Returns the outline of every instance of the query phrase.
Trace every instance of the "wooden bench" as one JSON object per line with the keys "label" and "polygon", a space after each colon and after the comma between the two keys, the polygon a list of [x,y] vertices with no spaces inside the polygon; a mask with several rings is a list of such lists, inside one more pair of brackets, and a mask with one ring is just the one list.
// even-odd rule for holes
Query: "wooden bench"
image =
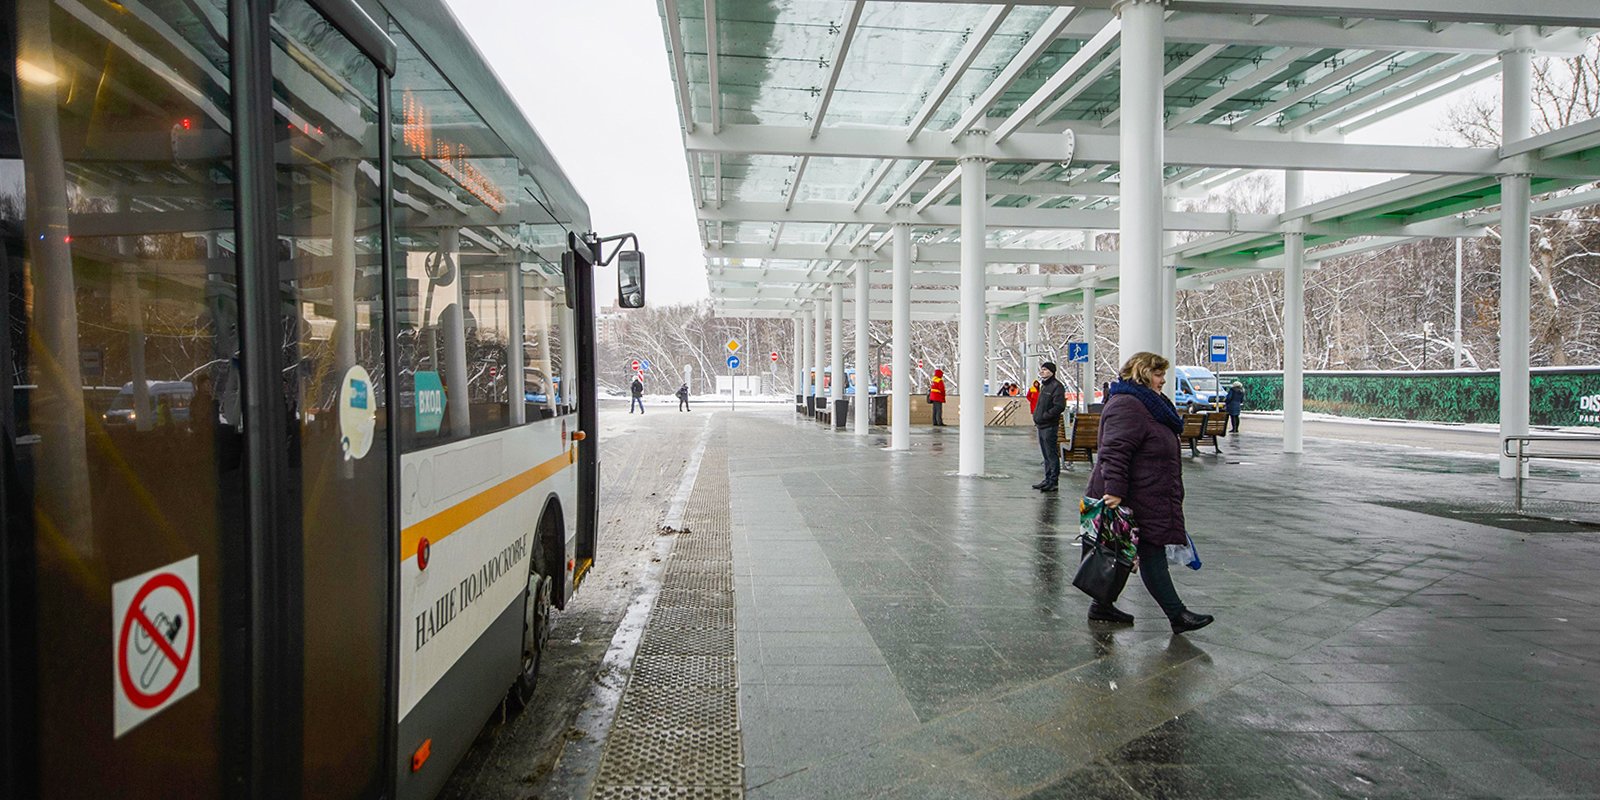
{"label": "wooden bench", "polygon": [[1214,454],[1221,455],[1220,438],[1227,434],[1228,417],[1225,412],[1213,412],[1215,413],[1183,414],[1184,427],[1179,439],[1190,447],[1192,457],[1200,455],[1198,446],[1209,444],[1214,448]]}
{"label": "wooden bench", "polygon": [[1068,415],[1064,414],[1058,425],[1058,441],[1062,449],[1062,460],[1068,463],[1069,469],[1074,462],[1083,461],[1092,464],[1096,453],[1100,418],[1100,412],[1078,412],[1070,415],[1072,423],[1070,430],[1067,426]]}

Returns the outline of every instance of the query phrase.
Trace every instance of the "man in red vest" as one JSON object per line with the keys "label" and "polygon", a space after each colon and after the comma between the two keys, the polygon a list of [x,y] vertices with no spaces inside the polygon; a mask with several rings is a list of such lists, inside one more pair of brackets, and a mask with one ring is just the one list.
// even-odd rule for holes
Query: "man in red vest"
{"label": "man in red vest", "polygon": [[943,413],[943,408],[946,398],[946,389],[942,369],[936,369],[929,389],[928,400],[932,407],[933,421],[933,426],[944,426]]}

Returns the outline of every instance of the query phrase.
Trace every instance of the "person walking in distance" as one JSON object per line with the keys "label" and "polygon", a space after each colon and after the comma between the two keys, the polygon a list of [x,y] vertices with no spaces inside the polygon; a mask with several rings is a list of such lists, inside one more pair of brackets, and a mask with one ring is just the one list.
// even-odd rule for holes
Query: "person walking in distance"
{"label": "person walking in distance", "polygon": [[632,414],[636,405],[640,414],[644,414],[644,407],[642,401],[643,386],[641,378],[636,374],[630,386],[631,398],[629,413]]}
{"label": "person walking in distance", "polygon": [[[1173,633],[1183,633],[1204,627],[1213,621],[1213,616],[1189,612],[1173,586],[1166,558],[1165,546],[1188,543],[1182,504],[1184,499],[1180,441],[1184,422],[1172,402],[1162,392],[1170,362],[1158,354],[1142,352],[1134,354],[1120,369],[1120,380],[1112,383],[1101,417],[1098,439],[1098,455],[1085,496],[1100,498],[1109,508],[1124,505],[1133,512],[1133,520],[1138,529],[1137,550],[1139,572],[1146,588],[1168,617]],[[1114,602],[1102,605],[1097,600],[1089,607],[1088,618],[1093,621],[1133,623],[1133,616],[1115,608]]]}
{"label": "person walking in distance", "polygon": [[944,426],[943,413],[943,408],[946,398],[946,389],[942,369],[935,369],[928,393],[928,400],[932,408],[932,425],[937,426]]}
{"label": "person walking in distance", "polygon": [[1237,433],[1239,428],[1239,419],[1245,394],[1244,386],[1241,382],[1236,380],[1231,385],[1225,401],[1225,408],[1230,420],[1232,433]]}
{"label": "person walking in distance", "polygon": [[1066,407],[1064,386],[1056,377],[1056,365],[1052,362],[1045,362],[1040,366],[1038,389],[1033,415],[1039,444],[1044,457],[1045,478],[1031,487],[1044,492],[1053,492],[1057,490],[1060,468],[1060,452],[1057,435],[1057,427]]}
{"label": "person walking in distance", "polygon": [[681,385],[676,394],[680,402],[680,411],[685,412],[689,411],[689,390],[686,382]]}

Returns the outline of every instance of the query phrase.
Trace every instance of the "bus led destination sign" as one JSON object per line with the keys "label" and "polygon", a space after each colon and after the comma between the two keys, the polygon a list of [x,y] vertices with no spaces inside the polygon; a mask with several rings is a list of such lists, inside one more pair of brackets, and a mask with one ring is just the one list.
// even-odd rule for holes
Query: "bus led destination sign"
{"label": "bus led destination sign", "polygon": [[495,182],[476,168],[472,162],[470,150],[463,144],[450,142],[434,135],[431,126],[431,112],[408,89],[403,96],[402,140],[412,151],[434,165],[464,190],[497,213],[507,205],[505,194]]}

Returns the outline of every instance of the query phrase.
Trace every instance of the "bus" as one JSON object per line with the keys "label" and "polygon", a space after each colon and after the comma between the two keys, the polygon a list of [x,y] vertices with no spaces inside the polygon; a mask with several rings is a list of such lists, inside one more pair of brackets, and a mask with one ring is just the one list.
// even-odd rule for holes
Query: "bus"
{"label": "bus", "polygon": [[0,359],[3,468],[0,472],[0,797],[432,797],[495,711],[528,703],[552,620],[579,589],[596,558],[598,473],[595,347],[596,269],[616,261],[619,307],[644,305],[644,260],[633,237],[594,234],[585,202],[442,0],[12,0],[0,13],[5,93],[0,121],[0,268],[6,288]]}

